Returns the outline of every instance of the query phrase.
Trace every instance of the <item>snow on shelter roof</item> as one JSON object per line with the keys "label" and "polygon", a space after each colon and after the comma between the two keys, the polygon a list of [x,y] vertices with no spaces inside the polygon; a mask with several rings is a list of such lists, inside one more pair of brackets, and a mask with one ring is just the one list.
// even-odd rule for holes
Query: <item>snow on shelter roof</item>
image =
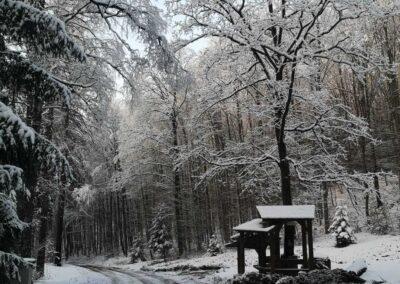
{"label": "snow on shelter roof", "polygon": [[289,220],[310,219],[314,219],[315,215],[315,205],[282,205],[280,206],[257,206],[257,209],[260,215],[263,220],[268,219],[278,219]]}
{"label": "snow on shelter roof", "polygon": [[241,224],[233,228],[233,230],[237,231],[250,232],[248,231],[255,232],[262,232],[266,233],[270,231],[276,227],[274,226],[265,227],[261,218],[258,218]]}

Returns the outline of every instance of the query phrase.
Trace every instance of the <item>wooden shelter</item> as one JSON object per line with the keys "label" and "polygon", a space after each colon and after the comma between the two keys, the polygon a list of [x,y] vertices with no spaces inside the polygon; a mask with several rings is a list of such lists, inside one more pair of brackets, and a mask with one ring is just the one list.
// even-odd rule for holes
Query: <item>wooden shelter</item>
{"label": "wooden shelter", "polygon": [[[237,226],[232,229],[238,232],[236,241],[227,245],[229,247],[237,247],[238,259],[238,273],[242,275],[245,271],[245,248],[255,249],[258,255],[258,265],[256,266],[260,271],[269,272],[275,272],[287,274],[296,274],[300,271],[308,271],[314,267],[313,239],[312,232],[312,223],[315,213],[315,205],[285,205],[283,206],[256,206],[261,218],[255,219]],[[296,257],[290,258],[282,258],[280,252],[280,231],[284,225],[294,225],[297,223],[300,225],[302,234],[302,260]],[[271,250],[268,258],[266,252],[268,245]]]}

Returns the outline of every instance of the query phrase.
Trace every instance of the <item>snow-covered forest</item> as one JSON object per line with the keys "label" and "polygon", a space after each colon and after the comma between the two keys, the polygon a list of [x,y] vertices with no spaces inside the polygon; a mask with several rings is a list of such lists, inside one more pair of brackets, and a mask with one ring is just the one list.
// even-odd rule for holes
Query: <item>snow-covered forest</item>
{"label": "snow-covered forest", "polygon": [[[364,283],[400,283],[400,68],[400,2],[395,0],[55,0],[0,0],[0,283],[80,283]],[[275,274],[256,273],[253,265],[263,262],[250,252],[244,263],[250,274],[237,276],[236,249],[224,247],[237,232],[233,227],[259,217],[256,205],[315,205],[315,215],[309,227],[283,223],[277,254],[284,260],[302,254],[305,260],[299,276],[282,277]],[[315,256],[330,258],[333,278],[318,278],[319,265],[306,266],[304,228],[309,228],[308,247],[314,243]],[[272,233],[265,231],[271,250],[272,259]],[[240,260],[240,238],[238,242],[238,264]]]}

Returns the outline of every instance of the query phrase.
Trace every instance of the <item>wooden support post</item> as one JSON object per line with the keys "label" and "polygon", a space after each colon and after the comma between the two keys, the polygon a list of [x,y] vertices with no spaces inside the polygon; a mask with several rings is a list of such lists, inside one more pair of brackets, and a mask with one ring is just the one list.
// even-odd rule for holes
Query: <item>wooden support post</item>
{"label": "wooden support post", "polygon": [[313,245],[313,239],[312,224],[312,220],[307,220],[307,227],[308,237],[309,255],[309,267],[311,270],[314,266],[314,262]]}
{"label": "wooden support post", "polygon": [[303,263],[303,267],[305,268],[309,266],[308,263],[307,243],[307,238],[306,223],[307,222],[303,221],[301,223],[302,241],[302,245]]}
{"label": "wooden support post", "polygon": [[271,272],[276,271],[274,270],[278,267],[280,258],[280,247],[279,234],[282,227],[282,224],[278,224],[275,228],[271,234],[270,244],[270,248],[271,268]]}
{"label": "wooden support post", "polygon": [[259,248],[255,251],[257,251],[258,257],[258,265],[261,267],[266,267],[267,260],[266,255],[266,248]]}
{"label": "wooden support post", "polygon": [[244,243],[245,241],[243,232],[240,232],[240,236],[239,237],[237,250],[238,256],[238,274],[244,274],[245,270],[245,250]]}
{"label": "wooden support post", "polygon": [[276,252],[276,248],[275,250],[276,245],[275,236],[275,232],[273,232],[270,237],[270,266],[271,272],[275,271],[277,261]]}

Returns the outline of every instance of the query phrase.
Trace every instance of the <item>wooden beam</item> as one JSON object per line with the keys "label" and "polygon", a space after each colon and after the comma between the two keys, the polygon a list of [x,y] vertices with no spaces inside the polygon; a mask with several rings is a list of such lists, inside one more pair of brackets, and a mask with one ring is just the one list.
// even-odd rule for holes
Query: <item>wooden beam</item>
{"label": "wooden beam", "polygon": [[270,247],[271,265],[271,269],[272,273],[276,268],[279,267],[280,253],[280,247],[279,234],[282,227],[282,224],[277,224],[275,228],[271,234],[270,243]]}
{"label": "wooden beam", "polygon": [[270,243],[270,266],[271,272],[274,272],[276,267],[277,261],[276,251],[275,246],[276,248],[275,234],[271,234]]}
{"label": "wooden beam", "polygon": [[244,242],[245,242],[244,238],[244,234],[245,233],[241,232],[239,237],[237,250],[238,264],[238,274],[244,274],[245,270],[245,249]]}

